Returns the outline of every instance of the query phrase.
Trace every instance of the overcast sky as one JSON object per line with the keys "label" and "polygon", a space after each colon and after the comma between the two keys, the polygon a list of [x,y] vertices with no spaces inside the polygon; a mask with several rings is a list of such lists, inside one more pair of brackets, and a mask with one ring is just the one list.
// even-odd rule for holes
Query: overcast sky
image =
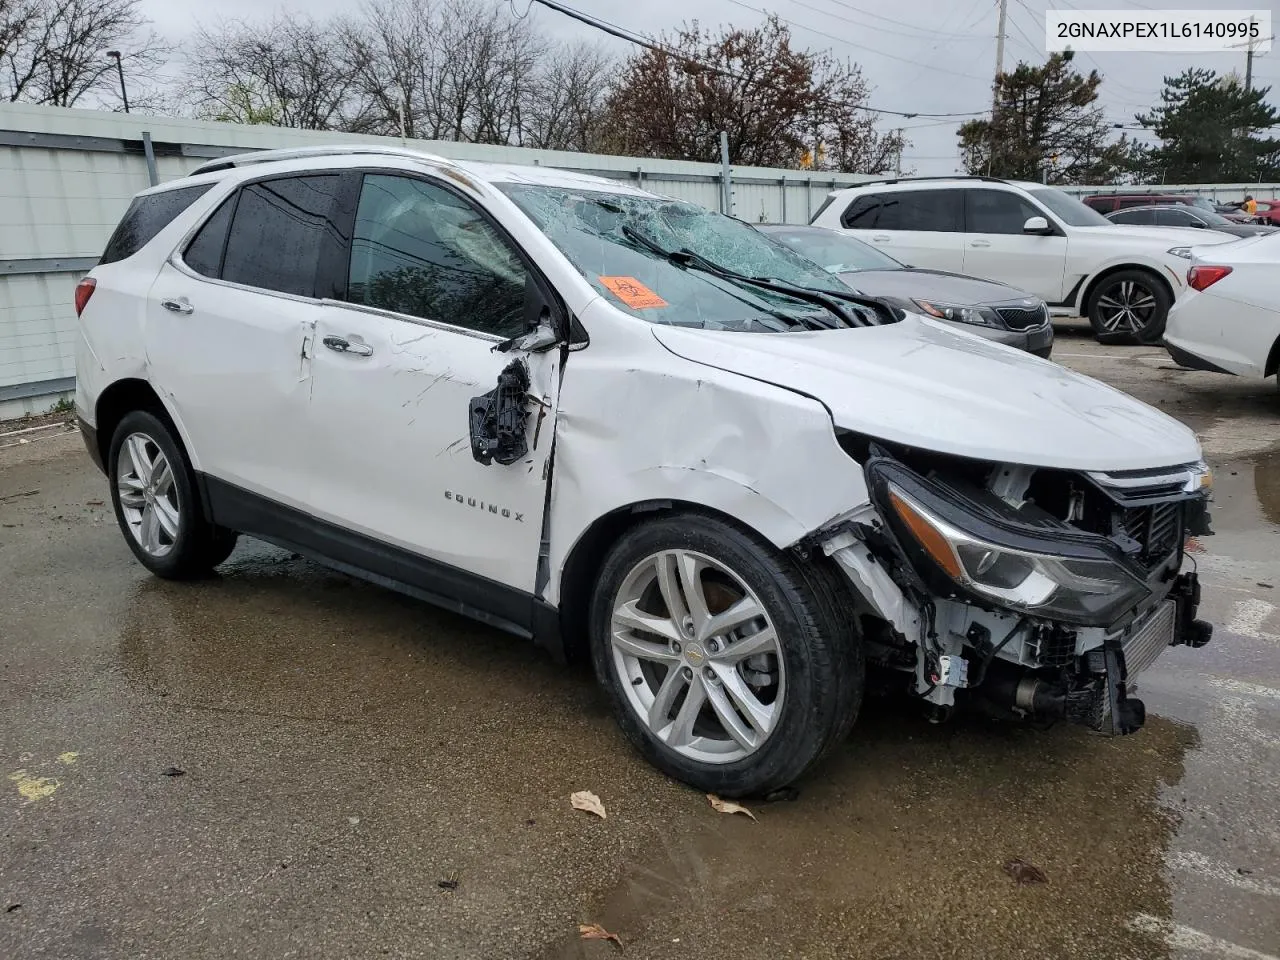
{"label": "overcast sky", "polygon": [[[758,0],[561,0],[565,4],[652,37],[694,18],[706,25],[751,26],[762,20],[767,10],[789,22],[795,43],[858,63],[872,86],[872,106],[909,112],[944,113],[989,109],[995,60],[998,0]],[[1111,121],[1133,125],[1133,114],[1157,103],[1162,77],[1192,66],[1244,73],[1245,53],[1234,54],[1095,53],[1076,56],[1082,70],[1095,67],[1104,75],[1100,98]],[[1037,64],[1045,60],[1044,9],[1271,9],[1273,20],[1280,20],[1280,0],[1010,0],[1004,68],[1011,69],[1020,59]],[[884,118],[881,125],[905,127],[910,142],[903,165],[922,175],[951,173],[960,170],[954,121]],[[182,39],[200,18],[209,18],[214,5],[200,0],[142,0],[143,9],[180,55]],[[360,0],[316,0],[274,3],[269,0],[217,0],[217,16],[258,18],[273,9],[307,10],[317,17],[359,9]],[[623,56],[635,48],[536,4],[528,14],[543,33],[555,37],[594,37]],[[1280,52],[1255,57],[1254,85],[1280,87]],[[507,0],[507,8],[523,15],[530,0]]]}

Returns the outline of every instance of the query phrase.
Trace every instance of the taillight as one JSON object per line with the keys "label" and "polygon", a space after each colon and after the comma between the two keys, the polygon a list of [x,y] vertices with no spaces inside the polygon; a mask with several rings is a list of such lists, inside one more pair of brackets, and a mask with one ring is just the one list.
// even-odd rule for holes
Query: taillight
{"label": "taillight", "polygon": [[1196,265],[1189,270],[1187,277],[1188,286],[1197,291],[1203,291],[1233,271],[1231,266],[1206,265]]}
{"label": "taillight", "polygon": [[74,299],[75,309],[78,317],[81,315],[96,287],[96,280],[90,277],[86,277],[80,281],[75,289]]}

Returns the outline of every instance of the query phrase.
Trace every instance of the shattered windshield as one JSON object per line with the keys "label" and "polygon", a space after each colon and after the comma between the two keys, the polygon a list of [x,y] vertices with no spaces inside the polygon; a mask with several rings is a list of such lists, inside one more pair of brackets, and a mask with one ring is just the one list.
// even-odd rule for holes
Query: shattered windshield
{"label": "shattered windshield", "polygon": [[640,195],[503,182],[499,187],[530,217],[600,293],[621,310],[651,322],[726,330],[769,332],[800,329],[797,320],[823,314],[822,308],[785,294],[767,291],[675,263],[635,239],[637,233],[666,250],[695,252],[724,270],[823,291],[851,293],[849,288],[815,264],[744,223],[687,202]]}

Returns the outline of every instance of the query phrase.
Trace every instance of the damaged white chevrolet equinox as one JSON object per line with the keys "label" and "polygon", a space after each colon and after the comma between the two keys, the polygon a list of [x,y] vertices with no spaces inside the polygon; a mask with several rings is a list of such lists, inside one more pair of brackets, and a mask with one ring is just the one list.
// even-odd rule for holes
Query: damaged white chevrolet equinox
{"label": "damaged white chevrolet equinox", "polygon": [[80,320],[77,408],[89,450],[108,475],[118,523],[138,560],[160,577],[200,576],[227,558],[242,532],[536,640],[563,657],[589,656],[627,737],[658,768],[701,789],[734,796],[772,791],[792,782],[849,732],[870,675],[918,697],[936,720],[966,700],[1008,716],[1075,721],[1109,733],[1131,733],[1144,722],[1133,679],[1170,644],[1205,644],[1195,573],[1182,571],[1185,538],[1207,531],[1208,475],[1194,434],[1162,413],[1060,366],[857,296],[824,271],[742,222],[604,179],[549,170],[454,162],[414,151],[363,146],[268,152],[219,160],[137,197],[75,297]]}

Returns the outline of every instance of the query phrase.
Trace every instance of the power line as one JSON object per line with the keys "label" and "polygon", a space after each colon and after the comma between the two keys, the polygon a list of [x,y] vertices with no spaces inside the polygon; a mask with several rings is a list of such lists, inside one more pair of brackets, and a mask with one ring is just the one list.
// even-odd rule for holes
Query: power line
{"label": "power line", "polygon": [[[903,37],[909,37],[913,40],[927,40],[932,35],[944,40],[959,42],[979,40],[985,41],[987,37],[961,36],[957,33],[941,33],[933,30],[926,33],[907,33],[898,29],[888,29],[845,17],[813,5],[804,3],[804,0],[790,0],[796,5],[831,18],[865,29],[872,29],[880,33],[891,33],[896,36]],[[890,20],[891,24],[898,20]],[[830,1],[835,4],[835,0]]]}
{"label": "power line", "polygon": [[[548,8],[623,40],[713,73],[739,80],[748,80],[732,71],[710,65],[691,57],[686,56],[645,36],[598,17],[583,12],[553,0],[531,0]],[[986,111],[947,113],[907,112],[861,105],[859,109],[872,113],[912,118],[970,117],[983,115]],[[758,83],[758,86],[777,90],[768,84]],[[752,7],[746,7],[757,12],[765,12]],[[837,104],[843,108],[848,104]]]}
{"label": "power line", "polygon": [[[883,51],[861,46],[845,40],[840,40],[849,46],[866,53],[909,64],[917,68],[985,82],[985,78],[940,67],[922,65],[918,59],[897,56]],[[826,38],[830,37],[829,32],[786,18],[762,8],[752,6],[739,0],[727,0],[732,4],[766,16],[776,16],[779,20],[788,24]],[[537,0],[538,3],[546,0]]]}
{"label": "power line", "polygon": [[925,35],[930,35],[950,39],[986,39],[982,37],[965,36],[951,32],[920,27],[863,10],[841,0],[828,0],[828,2],[860,14],[897,25],[911,28],[914,32],[904,33],[873,26],[811,6],[801,0],[791,0],[796,4],[854,25],[887,33],[919,38]]}

